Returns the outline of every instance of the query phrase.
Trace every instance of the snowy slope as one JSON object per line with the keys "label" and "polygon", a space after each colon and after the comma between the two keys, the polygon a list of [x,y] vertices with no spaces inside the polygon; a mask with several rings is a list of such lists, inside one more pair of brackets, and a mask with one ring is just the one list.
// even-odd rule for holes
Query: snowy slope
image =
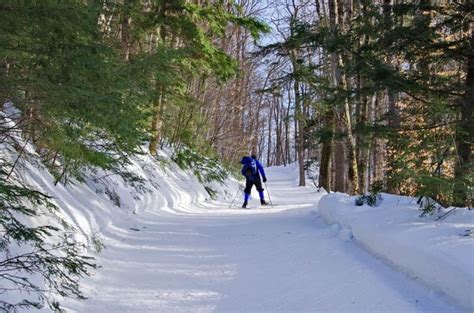
{"label": "snowy slope", "polygon": [[431,287],[444,293],[463,305],[468,311],[474,311],[474,240],[473,236],[467,236],[469,231],[474,229],[474,212],[463,208],[459,208],[440,222],[430,218],[420,218],[418,209],[414,198],[382,194],[383,199],[380,205],[376,207],[362,206],[357,208],[354,204],[356,197],[351,197],[338,193],[325,196],[319,203],[319,212],[327,222],[339,226],[344,237],[353,236],[357,242],[375,254],[390,262],[397,268],[406,272],[420,280]]}
{"label": "snowy slope", "polygon": [[[108,234],[114,234],[118,228],[133,228],[135,216],[147,214],[151,216],[164,214],[170,212],[176,214],[179,209],[191,207],[210,198],[204,187],[190,171],[183,171],[170,159],[171,151],[161,151],[157,160],[148,155],[135,156],[126,170],[135,175],[141,182],[126,183],[119,175],[99,170],[85,174],[85,183],[74,181],[65,185],[59,183],[54,186],[54,180],[51,174],[39,163],[23,162],[22,173],[24,182],[36,189],[40,190],[54,198],[54,202],[60,207],[64,218],[79,230],[78,236],[87,241],[98,235],[97,239]],[[227,180],[227,186],[212,185],[213,189],[218,190],[222,196],[228,197],[227,188],[237,188],[237,183],[232,180]]]}
{"label": "snowy slope", "polygon": [[[25,179],[32,185],[54,196],[65,217],[80,230],[79,238],[89,242],[92,247],[95,239],[100,239],[105,246],[101,253],[92,252],[101,266],[94,276],[84,280],[85,302],[67,298],[64,302],[69,312],[270,312],[462,312],[461,308],[440,294],[427,288],[411,277],[396,271],[349,241],[339,228],[325,224],[316,211],[317,204],[322,195],[310,184],[306,187],[297,187],[297,169],[294,165],[268,169],[268,188],[275,206],[261,208],[255,193],[248,210],[240,209],[241,197],[239,193],[233,208],[229,205],[238,187],[238,182],[229,181],[226,189],[218,186],[221,196],[217,201],[211,200],[203,187],[191,173],[180,169],[172,162],[160,163],[147,155],[135,158],[129,169],[143,179],[143,185],[138,190],[125,184],[120,177],[99,172],[88,174],[86,183],[54,186],[52,177],[45,170],[27,163]],[[169,152],[161,152],[160,159],[169,160]]]}

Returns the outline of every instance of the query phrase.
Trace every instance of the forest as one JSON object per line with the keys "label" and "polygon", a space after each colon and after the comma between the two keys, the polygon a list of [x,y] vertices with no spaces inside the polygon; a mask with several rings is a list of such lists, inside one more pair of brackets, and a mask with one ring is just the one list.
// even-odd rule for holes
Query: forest
{"label": "forest", "polygon": [[[41,300],[49,301],[49,294],[21,275],[11,275],[11,270],[26,269],[39,274],[62,296],[81,296],[77,279],[96,266],[68,236],[58,221],[49,225],[31,225],[25,220],[43,214],[35,208],[42,206],[53,212],[57,209],[49,196],[23,183],[16,171],[24,160],[39,160],[54,176],[55,184],[67,184],[74,179],[81,180],[84,171],[99,168],[134,183],[134,175],[123,170],[131,157],[148,153],[155,157],[162,148],[171,147],[180,158],[203,157],[220,162],[233,171],[239,168],[242,156],[254,154],[267,166],[298,164],[299,186],[305,186],[309,174],[316,187],[332,192],[360,195],[380,192],[417,197],[424,211],[430,213],[439,205],[471,208],[473,204],[474,72],[474,2],[464,0],[103,0],[27,1],[1,0],[0,5],[0,148],[0,252],[8,254],[9,245],[33,245],[35,250],[0,260],[0,278],[19,288],[39,293]],[[11,303],[0,301],[0,311],[10,312],[20,308],[41,305],[28,301]],[[59,310],[59,304],[51,300],[50,307]],[[59,239],[50,244],[49,237]]]}

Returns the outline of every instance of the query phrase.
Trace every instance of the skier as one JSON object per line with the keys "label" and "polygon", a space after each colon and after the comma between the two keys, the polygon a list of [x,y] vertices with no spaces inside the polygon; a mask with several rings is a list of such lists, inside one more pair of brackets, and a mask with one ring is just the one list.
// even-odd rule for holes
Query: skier
{"label": "skier", "polygon": [[246,208],[248,203],[253,185],[255,185],[257,190],[259,193],[261,205],[269,205],[265,200],[262,185],[262,181],[265,182],[267,181],[265,173],[262,165],[257,159],[255,155],[249,156],[244,156],[241,161],[243,165],[241,172],[246,178],[246,185],[244,191],[244,202],[241,208]]}

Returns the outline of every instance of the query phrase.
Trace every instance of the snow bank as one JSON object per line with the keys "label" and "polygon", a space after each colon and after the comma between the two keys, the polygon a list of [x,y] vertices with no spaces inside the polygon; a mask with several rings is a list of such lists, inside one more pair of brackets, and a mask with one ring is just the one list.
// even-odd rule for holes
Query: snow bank
{"label": "snow bank", "polygon": [[394,266],[426,284],[435,290],[442,292],[470,311],[474,311],[474,238],[468,235],[470,230],[474,229],[474,212],[466,209],[458,209],[441,221],[435,221],[429,218],[419,218],[419,211],[414,198],[382,194],[383,199],[380,205],[376,207],[362,206],[355,206],[354,202],[356,198],[340,193],[333,193],[323,197],[319,202],[318,209],[321,216],[330,224],[335,224],[340,230],[339,237],[346,240],[351,238],[376,255],[386,260]]}
{"label": "snow bank", "polygon": [[[59,183],[54,186],[54,179],[47,169],[39,163],[24,162],[22,170],[23,181],[30,186],[53,197],[53,201],[60,209],[62,217],[78,230],[77,238],[90,243],[103,236],[111,235],[119,228],[134,228],[135,217],[144,218],[168,213],[177,214],[190,214],[188,208],[204,201],[212,202],[211,197],[202,184],[193,174],[191,170],[182,170],[170,158],[172,151],[161,150],[157,158],[153,158],[148,154],[133,157],[126,170],[134,175],[133,181],[126,181],[117,174],[97,170],[84,174],[84,182],[73,181],[65,185]],[[236,189],[237,183],[229,178],[224,186],[215,183],[209,186],[218,192],[219,197],[230,198],[229,192],[225,188]]]}
{"label": "snow bank", "polygon": [[[53,214],[45,210],[33,219],[29,219],[29,224],[38,225],[57,223],[55,217],[60,217],[72,227],[68,232],[74,239],[89,248],[83,253],[96,257],[100,256],[100,251],[117,241],[120,236],[128,232],[144,231],[146,221],[161,220],[168,215],[195,215],[194,211],[204,203],[210,206],[209,210],[213,209],[212,204],[216,201],[230,198],[234,190],[238,190],[238,183],[230,176],[223,185],[217,182],[201,183],[191,170],[184,170],[171,160],[172,150],[160,150],[156,158],[148,154],[132,156],[130,164],[122,170],[128,174],[124,175],[98,169],[85,170],[81,181],[71,178],[67,184],[55,183],[55,179],[41,162],[32,145],[27,143],[28,158],[21,158],[17,164],[14,173],[15,177],[26,185],[52,197],[51,201],[60,209]],[[20,291],[11,291],[0,296],[0,301],[5,299],[11,302],[17,302],[31,296]],[[13,164],[17,157],[14,151],[1,146],[0,155]],[[21,252],[20,247],[10,247],[8,253],[13,254]],[[209,194],[204,185],[216,192],[217,198]],[[33,277],[29,277],[41,287],[44,283]],[[18,137],[19,142],[24,142]],[[98,258],[98,264],[102,265]],[[49,311],[46,307],[43,311]],[[1,258],[5,257],[2,253]]]}

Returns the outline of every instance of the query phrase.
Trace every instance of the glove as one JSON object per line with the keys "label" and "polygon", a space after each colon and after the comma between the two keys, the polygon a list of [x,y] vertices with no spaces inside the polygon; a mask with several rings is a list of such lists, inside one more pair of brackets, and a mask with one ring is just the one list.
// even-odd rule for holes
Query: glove
{"label": "glove", "polygon": [[267,180],[266,177],[263,177],[263,181],[264,183],[268,181]]}

